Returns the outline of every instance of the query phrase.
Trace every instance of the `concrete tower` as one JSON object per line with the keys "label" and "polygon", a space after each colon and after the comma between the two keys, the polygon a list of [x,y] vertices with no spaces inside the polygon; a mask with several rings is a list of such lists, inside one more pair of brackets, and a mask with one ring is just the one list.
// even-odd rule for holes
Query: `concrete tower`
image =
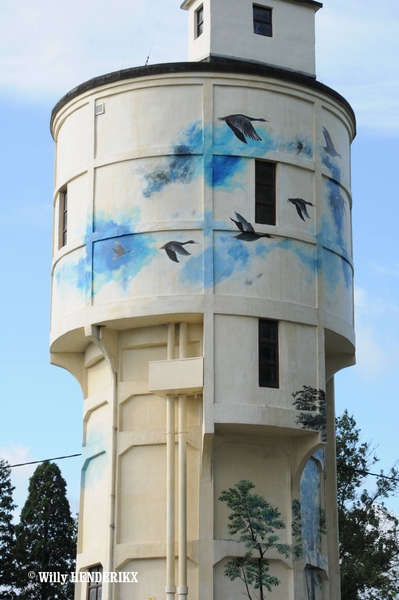
{"label": "concrete tower", "polygon": [[[272,550],[268,555],[271,573],[281,581],[269,597],[281,600],[339,599],[333,374],[354,362],[350,165],[350,145],[355,133],[355,118],[345,99],[315,79],[314,21],[321,4],[312,0],[268,0],[266,4],[243,0],[184,0],[189,22],[189,62],[131,68],[92,79],[68,93],[53,109],[51,128],[56,145],[51,333],[51,362],[69,370],[80,382],[84,395],[82,483],[77,568],[81,572],[136,572],[138,582],[81,583],[76,586],[76,599],[128,600],[149,598],[227,600],[245,593],[243,581],[227,579],[223,567],[233,557],[244,556],[245,549],[228,531],[229,510],[219,495],[242,480],[252,481],[256,492],[278,509],[286,527],[278,532],[282,543],[297,544],[291,529],[301,519],[302,557],[295,561]],[[319,400],[314,407],[304,398],[317,392]]]}

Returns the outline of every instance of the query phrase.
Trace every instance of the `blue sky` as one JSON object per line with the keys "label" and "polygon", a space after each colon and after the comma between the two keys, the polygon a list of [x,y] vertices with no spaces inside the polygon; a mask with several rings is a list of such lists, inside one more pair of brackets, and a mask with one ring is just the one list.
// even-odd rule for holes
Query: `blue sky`
{"label": "blue sky", "polygon": [[[0,432],[0,455],[13,463],[77,453],[81,448],[82,395],[77,383],[69,373],[49,364],[48,346],[52,216],[53,143],[48,129],[51,109],[62,95],[83,81],[104,73],[144,64],[151,48],[149,63],[183,61],[187,58],[186,22],[187,13],[179,9],[179,0],[153,0],[145,3],[134,0],[103,0],[100,5],[93,0],[70,0],[67,7],[49,0],[6,0],[0,4],[0,169],[1,176],[0,252],[3,281],[1,303],[3,316],[0,370],[1,409]],[[399,417],[399,395],[397,381],[399,358],[399,269],[397,225],[399,210],[397,177],[399,161],[399,6],[391,0],[380,0],[377,6],[373,0],[326,0],[316,17],[318,79],[344,95],[352,105],[357,115],[358,134],[352,147],[352,174],[357,346],[357,365],[336,376],[336,406],[338,415],[346,408],[353,413],[365,440],[374,440],[382,469],[390,466],[399,455],[397,436]],[[58,462],[68,483],[68,491],[73,511],[78,511],[80,458]],[[28,479],[35,466],[14,468],[15,497],[20,509],[25,499]],[[399,513],[399,500],[393,500],[388,504]]]}

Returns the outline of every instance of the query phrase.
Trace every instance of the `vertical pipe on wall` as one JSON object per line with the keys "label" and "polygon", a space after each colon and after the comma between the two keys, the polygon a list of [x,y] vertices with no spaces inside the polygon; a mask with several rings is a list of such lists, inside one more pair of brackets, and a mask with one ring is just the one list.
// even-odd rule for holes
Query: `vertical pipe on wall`
{"label": "vertical pipe on wall", "polygon": [[[167,493],[166,544],[166,600],[175,600],[176,587],[175,582],[175,397],[169,393],[166,397],[166,418],[167,422],[166,427],[167,477]],[[172,361],[175,357],[175,324],[170,322],[168,326],[167,349],[167,359]]]}
{"label": "vertical pipe on wall", "polygon": [[[186,394],[179,394],[179,423],[178,446],[179,490],[178,499],[179,497],[179,568],[178,589],[177,589],[179,600],[186,600],[188,592],[187,581],[187,468],[186,464],[187,460],[186,433]],[[187,355],[187,323],[180,323],[179,330],[179,359],[184,359]]]}
{"label": "vertical pipe on wall", "polygon": [[339,547],[339,539],[337,505],[337,483],[336,460],[335,416],[335,402],[334,379],[332,376],[326,385],[326,406],[327,428],[327,436],[328,442],[326,446],[326,512],[329,525],[328,546],[328,557],[329,569],[333,576],[330,575],[328,583],[329,584],[330,598],[341,598],[340,590]]}

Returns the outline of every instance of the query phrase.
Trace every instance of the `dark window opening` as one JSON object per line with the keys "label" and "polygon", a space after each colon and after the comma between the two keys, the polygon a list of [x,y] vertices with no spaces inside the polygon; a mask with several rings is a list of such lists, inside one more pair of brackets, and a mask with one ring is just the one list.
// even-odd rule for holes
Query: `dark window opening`
{"label": "dark window opening", "polygon": [[254,33],[265,36],[272,37],[272,9],[256,5],[253,5],[253,21]]}
{"label": "dark window opening", "polygon": [[196,37],[199,37],[203,32],[203,23],[204,19],[203,10],[203,6],[202,6],[195,12],[196,18]]}
{"label": "dark window opening", "polygon": [[100,565],[96,565],[88,570],[89,575],[89,579],[87,593],[87,600],[102,600],[102,579],[103,567]]}
{"label": "dark window opening", "polygon": [[65,246],[67,242],[67,226],[68,206],[67,189],[60,193],[61,204],[60,209],[61,212],[60,216],[61,226],[61,247]]}
{"label": "dark window opening", "polygon": [[279,360],[278,337],[278,321],[259,319],[259,358],[259,386],[264,387],[279,388]]}
{"label": "dark window opening", "polygon": [[276,205],[275,180],[276,164],[263,161],[255,161],[255,222],[264,224],[275,225],[276,223]]}

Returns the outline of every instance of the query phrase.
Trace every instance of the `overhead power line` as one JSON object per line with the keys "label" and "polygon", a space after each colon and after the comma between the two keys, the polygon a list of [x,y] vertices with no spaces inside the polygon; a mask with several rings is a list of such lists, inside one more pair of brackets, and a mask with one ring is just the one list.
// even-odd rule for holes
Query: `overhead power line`
{"label": "overhead power line", "polygon": [[11,468],[28,465],[41,463],[51,461],[66,459],[79,456],[83,455],[80,452],[79,454],[75,454],[57,457],[45,459],[34,461],[27,462],[10,465],[1,466],[2,469]]}
{"label": "overhead power line", "polygon": [[[10,465],[1,466],[2,469],[19,467],[33,464],[37,464],[54,460],[59,460],[71,458],[81,456],[81,453],[57,457],[44,459],[35,461],[32,461]],[[351,471],[364,476],[367,475],[390,480],[399,483],[399,479],[397,478],[387,476],[382,474],[378,474],[363,470],[359,470],[342,464],[337,464],[337,468]]]}

